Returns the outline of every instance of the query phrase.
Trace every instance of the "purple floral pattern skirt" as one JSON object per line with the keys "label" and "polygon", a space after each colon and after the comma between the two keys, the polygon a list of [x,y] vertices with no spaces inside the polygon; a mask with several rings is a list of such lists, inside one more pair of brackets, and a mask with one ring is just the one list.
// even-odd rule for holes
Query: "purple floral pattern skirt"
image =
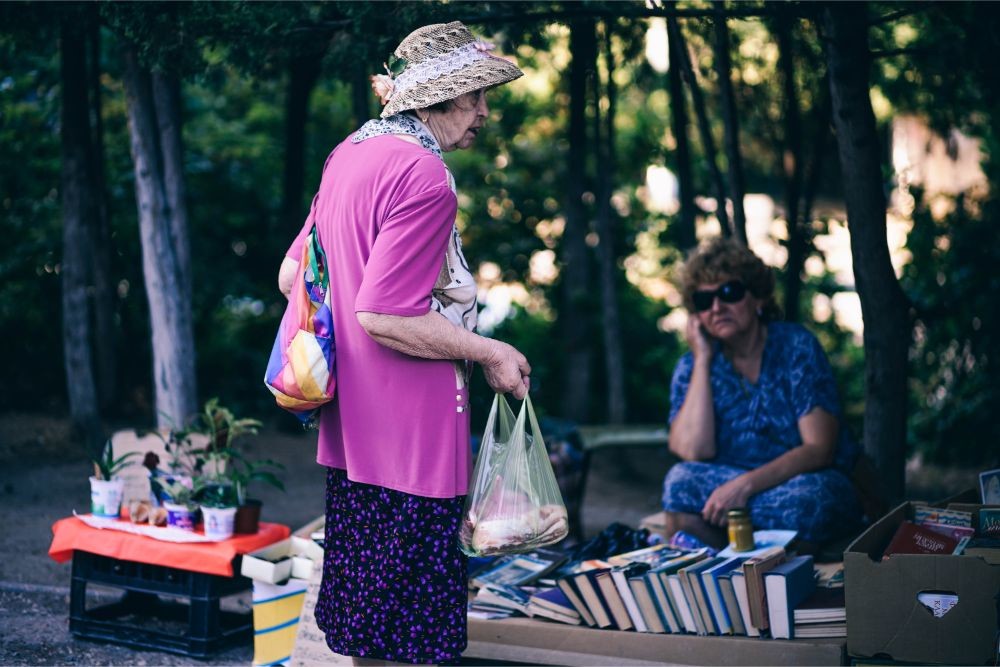
{"label": "purple floral pattern skirt", "polygon": [[458,535],[465,496],[443,499],[416,496],[386,488],[350,481],[343,470],[327,468],[325,548],[323,578],[314,614],[331,650],[340,655],[413,663],[456,664],[466,646],[467,560],[458,547]]}

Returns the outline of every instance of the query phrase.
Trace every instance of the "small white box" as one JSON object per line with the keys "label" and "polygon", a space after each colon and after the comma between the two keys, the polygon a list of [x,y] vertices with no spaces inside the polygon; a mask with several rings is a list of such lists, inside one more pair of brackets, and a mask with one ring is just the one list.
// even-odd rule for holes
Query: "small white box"
{"label": "small white box", "polygon": [[310,579],[317,564],[321,565],[324,553],[322,548],[308,536],[323,526],[325,519],[321,516],[295,531],[291,537],[254,552],[243,556],[241,568],[242,575],[255,580],[273,584],[286,581],[291,577],[302,579]]}

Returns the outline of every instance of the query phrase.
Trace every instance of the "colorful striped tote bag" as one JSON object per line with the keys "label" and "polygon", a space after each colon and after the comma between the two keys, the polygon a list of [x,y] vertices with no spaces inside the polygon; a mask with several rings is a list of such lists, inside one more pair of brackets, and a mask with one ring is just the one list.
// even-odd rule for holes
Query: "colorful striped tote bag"
{"label": "colorful striped tote bag", "polygon": [[334,328],[330,300],[327,258],[319,242],[318,231],[314,224],[306,237],[298,269],[289,298],[271,353],[265,375],[265,384],[274,396],[278,405],[292,413],[307,426],[314,423],[320,407],[334,398],[336,385]]}

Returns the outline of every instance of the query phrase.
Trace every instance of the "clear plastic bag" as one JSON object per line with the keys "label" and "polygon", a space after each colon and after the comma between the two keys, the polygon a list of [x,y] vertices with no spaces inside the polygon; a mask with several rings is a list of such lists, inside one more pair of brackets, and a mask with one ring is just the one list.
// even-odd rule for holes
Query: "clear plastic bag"
{"label": "clear plastic bag", "polygon": [[527,552],[562,540],[568,533],[567,511],[562,499],[530,400],[527,396],[516,419],[504,396],[498,394],[494,400],[474,469],[472,482],[466,500],[460,537],[461,549],[469,556],[481,556]]}

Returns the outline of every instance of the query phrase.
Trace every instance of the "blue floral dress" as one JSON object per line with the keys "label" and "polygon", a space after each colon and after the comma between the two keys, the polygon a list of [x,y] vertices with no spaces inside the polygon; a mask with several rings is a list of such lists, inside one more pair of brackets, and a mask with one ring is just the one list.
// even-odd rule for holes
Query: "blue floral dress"
{"label": "blue floral dress", "polygon": [[[769,323],[758,382],[752,383],[740,374],[718,348],[712,359],[710,377],[715,418],[716,458],[705,462],[684,462],[673,465],[664,480],[663,507],[667,511],[699,514],[711,493],[721,485],[743,473],[767,463],[801,444],[797,420],[818,406],[840,419],[841,411],[831,367],[817,339],[801,325],[783,322]],[[858,455],[858,448],[842,423],[833,467],[796,476],[749,498],[750,519],[756,529],[783,528],[797,530],[801,539],[820,543],[850,533],[860,526],[862,510],[849,476]],[[679,360],[672,379],[670,421],[674,420],[686,396],[693,368],[693,355],[689,352]]]}

